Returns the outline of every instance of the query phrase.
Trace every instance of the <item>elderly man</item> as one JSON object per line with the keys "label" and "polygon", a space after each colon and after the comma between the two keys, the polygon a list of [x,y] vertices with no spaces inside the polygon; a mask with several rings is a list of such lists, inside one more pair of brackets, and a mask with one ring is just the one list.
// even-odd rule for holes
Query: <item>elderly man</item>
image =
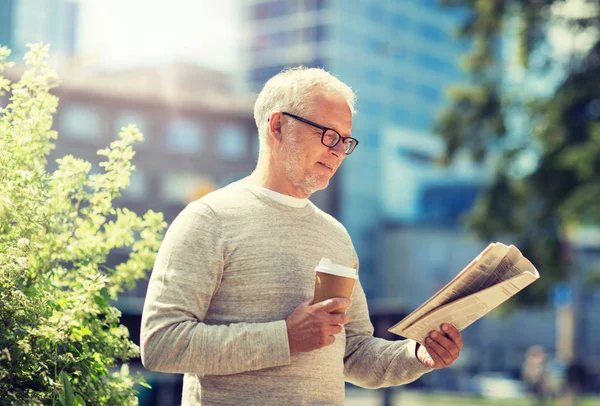
{"label": "elderly man", "polygon": [[350,299],[336,298],[312,304],[316,266],[322,257],[358,270],[358,259],[349,235],[339,222],[313,205],[307,198],[316,191],[325,188],[343,161],[359,143],[351,135],[355,96],[349,87],[322,69],[300,68],[284,70],[268,81],[257,98],[254,111],[261,147],[257,167],[249,177],[233,183],[188,205],[170,226],[158,254],[150,281],[142,319],[141,352],[143,364],[150,370],[184,374],[183,405],[342,405],[344,401],[344,380],[369,389],[409,383],[432,369],[448,367],[458,358],[462,343],[460,334],[453,326],[444,324],[439,331],[432,332],[423,347],[412,340],[390,342],[374,337],[364,293],[358,281]]}

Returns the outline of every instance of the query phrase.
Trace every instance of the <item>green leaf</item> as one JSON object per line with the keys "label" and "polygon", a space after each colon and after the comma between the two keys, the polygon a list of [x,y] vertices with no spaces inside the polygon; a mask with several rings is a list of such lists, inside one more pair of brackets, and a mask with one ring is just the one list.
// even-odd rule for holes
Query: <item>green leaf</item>
{"label": "green leaf", "polygon": [[150,389],[152,389],[152,386],[148,384],[148,383],[144,381],[140,381],[139,384],[143,387]]}
{"label": "green leaf", "polygon": [[81,395],[77,395],[74,400],[73,406],[86,406],[86,403]]}
{"label": "green leaf", "polygon": [[73,390],[67,374],[64,371],[60,373],[59,378],[64,389],[59,393],[59,400],[62,406],[73,406],[75,397],[74,396]]}

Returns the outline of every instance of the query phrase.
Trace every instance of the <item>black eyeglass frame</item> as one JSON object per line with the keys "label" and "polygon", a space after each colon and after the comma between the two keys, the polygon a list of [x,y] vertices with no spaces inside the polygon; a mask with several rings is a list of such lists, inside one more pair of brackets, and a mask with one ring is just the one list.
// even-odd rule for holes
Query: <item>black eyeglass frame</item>
{"label": "black eyeglass frame", "polygon": [[[288,116],[292,118],[312,126],[319,129],[323,131],[321,138],[321,143],[325,146],[329,148],[333,148],[341,141],[345,146],[345,140],[349,139],[355,142],[354,146],[349,153],[344,150],[345,155],[350,155],[358,145],[359,141],[352,137],[344,137],[339,134],[335,129],[323,126],[312,121],[288,112],[282,112],[283,115]],[[328,145],[324,142],[324,138],[327,131],[333,131],[338,136],[338,140],[332,145]]]}

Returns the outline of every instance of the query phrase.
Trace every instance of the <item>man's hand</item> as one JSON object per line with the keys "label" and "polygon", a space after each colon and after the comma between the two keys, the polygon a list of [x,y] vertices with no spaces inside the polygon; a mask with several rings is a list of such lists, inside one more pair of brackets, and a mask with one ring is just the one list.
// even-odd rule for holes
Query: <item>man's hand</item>
{"label": "man's hand", "polygon": [[424,365],[430,368],[439,369],[449,367],[459,357],[463,344],[460,332],[455,327],[447,323],[441,325],[442,333],[435,331],[431,332],[426,339],[424,347],[418,343],[417,354],[417,359]]}
{"label": "man's hand", "polygon": [[334,335],[342,332],[342,325],[348,323],[349,319],[346,314],[329,314],[334,311],[348,308],[352,302],[348,299],[342,298],[334,298],[312,305],[313,296],[300,304],[286,320],[286,323],[291,354],[302,352],[307,352],[330,345],[335,341]]}

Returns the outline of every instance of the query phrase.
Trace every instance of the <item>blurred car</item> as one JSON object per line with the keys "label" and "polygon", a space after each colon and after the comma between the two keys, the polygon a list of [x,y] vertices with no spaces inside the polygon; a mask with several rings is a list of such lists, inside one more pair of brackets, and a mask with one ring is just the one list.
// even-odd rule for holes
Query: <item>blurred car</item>
{"label": "blurred car", "polygon": [[496,372],[488,372],[476,375],[472,378],[469,386],[470,392],[478,396],[488,398],[507,399],[522,398],[528,395],[526,383],[508,376],[502,373]]}

